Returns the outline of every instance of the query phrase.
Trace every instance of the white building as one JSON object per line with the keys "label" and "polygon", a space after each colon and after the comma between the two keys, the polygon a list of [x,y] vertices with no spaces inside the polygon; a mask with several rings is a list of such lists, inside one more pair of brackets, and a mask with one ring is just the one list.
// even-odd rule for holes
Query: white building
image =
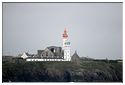
{"label": "white building", "polygon": [[70,42],[68,41],[68,37],[67,30],[65,28],[63,35],[63,47],[62,47],[64,51],[64,60],[67,61],[71,61],[70,48]]}
{"label": "white building", "polygon": [[25,59],[29,57],[27,54],[27,53],[24,52],[21,56],[21,58]]}
{"label": "white building", "polygon": [[21,56],[21,58],[25,59],[29,58],[33,58],[34,56],[34,54],[32,54],[32,55],[26,52],[24,52]]}

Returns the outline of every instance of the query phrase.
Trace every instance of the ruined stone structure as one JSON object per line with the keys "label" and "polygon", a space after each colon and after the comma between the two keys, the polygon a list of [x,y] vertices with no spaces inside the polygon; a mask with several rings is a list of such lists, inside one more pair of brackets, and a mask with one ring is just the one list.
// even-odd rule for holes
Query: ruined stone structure
{"label": "ruined stone structure", "polygon": [[67,30],[65,29],[63,34],[62,35],[62,47],[52,46],[48,47],[43,50],[38,50],[36,56],[32,57],[25,57],[26,55],[23,57],[26,58],[26,61],[71,61],[70,48],[70,43],[68,37]]}

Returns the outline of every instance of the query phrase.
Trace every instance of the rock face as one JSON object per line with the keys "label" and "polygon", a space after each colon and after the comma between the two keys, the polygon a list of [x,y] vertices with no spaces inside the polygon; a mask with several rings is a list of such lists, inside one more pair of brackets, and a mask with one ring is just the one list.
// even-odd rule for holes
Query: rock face
{"label": "rock face", "polygon": [[72,77],[71,81],[76,82],[113,82],[115,80],[119,81],[118,80],[115,76],[114,78],[111,73],[102,71],[97,69],[93,70],[83,70],[85,69],[81,70],[80,72],[80,70],[72,72],[71,73],[71,79]]}
{"label": "rock face", "polygon": [[[5,62],[5,60],[2,64],[2,81],[5,82],[10,82],[8,81],[15,82],[122,82],[122,62],[108,62],[108,63],[100,61],[83,61],[79,59],[77,55],[77,53],[75,53],[72,58],[77,62],[26,62],[24,61],[16,63],[17,62]],[[80,62],[79,64],[75,63],[78,62],[80,60]],[[75,55],[75,60],[74,58]]]}

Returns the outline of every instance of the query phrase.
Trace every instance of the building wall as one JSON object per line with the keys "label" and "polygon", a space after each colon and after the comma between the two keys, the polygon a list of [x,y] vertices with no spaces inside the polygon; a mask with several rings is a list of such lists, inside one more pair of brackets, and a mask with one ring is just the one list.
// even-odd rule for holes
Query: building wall
{"label": "building wall", "polygon": [[41,58],[44,58],[42,59],[47,58],[48,59],[49,58],[53,58],[54,56],[54,54],[48,50],[44,51],[41,53]]}
{"label": "building wall", "polygon": [[41,58],[44,59],[63,59],[64,57],[63,56],[64,54],[62,53],[64,53],[61,47],[50,46],[52,47],[47,47],[40,55]]}
{"label": "building wall", "polygon": [[68,61],[72,60],[71,59],[70,50],[70,41],[69,43],[68,38],[63,38],[63,45],[64,55],[64,59]]}
{"label": "building wall", "polygon": [[67,61],[69,60],[59,59],[26,59],[26,61]]}
{"label": "building wall", "polygon": [[39,58],[44,50],[37,50],[37,55]]}

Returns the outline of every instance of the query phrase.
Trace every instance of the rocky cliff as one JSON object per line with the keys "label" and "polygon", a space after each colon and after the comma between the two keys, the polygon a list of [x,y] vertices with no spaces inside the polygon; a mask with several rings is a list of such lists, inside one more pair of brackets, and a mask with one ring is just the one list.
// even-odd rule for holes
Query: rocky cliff
{"label": "rocky cliff", "polygon": [[71,61],[73,62],[27,62],[23,61],[19,62],[20,61],[16,62],[3,62],[2,65],[2,81],[5,82],[122,82],[122,62],[112,62],[94,61],[88,61],[80,60],[79,63],[75,62]]}

